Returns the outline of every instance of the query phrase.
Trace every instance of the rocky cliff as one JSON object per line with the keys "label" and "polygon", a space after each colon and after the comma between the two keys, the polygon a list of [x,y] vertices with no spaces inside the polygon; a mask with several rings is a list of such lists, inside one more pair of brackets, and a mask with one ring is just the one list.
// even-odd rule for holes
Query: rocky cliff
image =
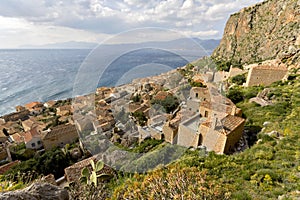
{"label": "rocky cliff", "polygon": [[219,45],[212,55],[213,58],[221,63],[228,62],[231,64],[249,64],[277,58],[282,60],[291,64],[300,63],[300,0],[267,0],[263,2],[247,8],[242,9],[241,11],[230,16],[225,28],[223,37]]}

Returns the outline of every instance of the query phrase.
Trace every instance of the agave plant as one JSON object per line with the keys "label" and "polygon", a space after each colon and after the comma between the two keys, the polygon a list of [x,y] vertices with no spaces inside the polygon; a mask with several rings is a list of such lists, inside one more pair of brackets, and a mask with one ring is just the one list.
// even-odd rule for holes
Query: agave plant
{"label": "agave plant", "polygon": [[91,172],[87,167],[83,168],[81,172],[81,176],[80,179],[81,183],[86,183],[84,184],[92,185],[92,184],[97,187],[98,183],[98,179],[104,180],[110,178],[111,176],[112,175],[101,173],[102,174],[97,174],[97,172],[101,171],[104,167],[104,163],[101,161],[100,160],[95,164],[93,160],[91,160],[90,163],[92,167],[92,168]]}

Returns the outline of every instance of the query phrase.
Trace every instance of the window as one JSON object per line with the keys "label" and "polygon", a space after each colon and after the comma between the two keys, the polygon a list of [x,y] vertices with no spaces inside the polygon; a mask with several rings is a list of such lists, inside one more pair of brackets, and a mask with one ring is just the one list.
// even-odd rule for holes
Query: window
{"label": "window", "polygon": [[208,111],[205,111],[205,113],[204,117],[206,117],[207,119],[208,115]]}
{"label": "window", "polygon": [[37,141],[37,144],[40,145],[41,143],[41,141]]}
{"label": "window", "polygon": [[198,98],[199,94],[197,93],[196,92],[195,97]]}
{"label": "window", "polygon": [[203,141],[203,137],[201,133],[199,136],[198,142],[198,146],[201,146]]}
{"label": "window", "polygon": [[35,143],[32,143],[31,146],[34,147],[35,147]]}

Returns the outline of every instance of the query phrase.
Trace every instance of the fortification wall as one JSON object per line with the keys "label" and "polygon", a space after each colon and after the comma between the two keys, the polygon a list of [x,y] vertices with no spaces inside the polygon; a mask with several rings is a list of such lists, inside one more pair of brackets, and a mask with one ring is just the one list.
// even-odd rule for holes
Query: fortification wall
{"label": "fortification wall", "polygon": [[284,78],[288,71],[286,68],[279,68],[271,67],[257,66],[259,67],[254,67],[250,69],[248,75],[247,80],[245,85],[246,87],[253,86],[262,85],[267,86],[273,83],[274,82],[282,80]]}

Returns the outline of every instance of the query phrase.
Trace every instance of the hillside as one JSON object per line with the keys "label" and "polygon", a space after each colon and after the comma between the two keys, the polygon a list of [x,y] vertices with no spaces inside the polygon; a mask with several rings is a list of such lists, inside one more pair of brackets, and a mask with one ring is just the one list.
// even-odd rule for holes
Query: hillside
{"label": "hillside", "polygon": [[218,48],[217,47],[211,56],[221,63],[227,62],[233,64],[249,64],[277,58],[291,61],[289,62],[295,64],[300,62],[300,36],[299,32],[300,28],[300,1],[294,0],[266,0],[266,1],[247,8],[242,9],[241,11],[230,16],[225,28],[223,37]]}
{"label": "hillside", "polygon": [[[194,199],[208,199],[212,200],[227,199],[249,200],[288,199],[300,199],[300,79],[300,37],[299,33],[300,27],[300,0],[269,0],[245,9],[238,13],[232,15],[227,23],[221,43],[215,50],[212,56],[220,64],[244,66],[244,64],[255,63],[278,58],[288,66],[290,70],[286,80],[276,82],[268,86],[257,86],[245,87],[236,85],[227,92],[227,96],[241,109],[246,120],[244,133],[249,149],[229,155],[218,155],[213,152],[207,152],[203,149],[187,149],[181,158],[167,165],[162,166],[158,169],[145,173],[117,172],[112,179],[101,181],[97,186],[75,182],[69,185],[68,189],[71,199]],[[135,149],[130,149],[140,153],[148,150],[161,148],[166,144],[152,139]],[[262,95],[270,104],[262,106],[249,100]],[[151,154],[151,158],[142,160],[141,164],[150,165],[159,159],[159,155]],[[232,84],[229,79],[228,85]]]}
{"label": "hillside", "polygon": [[[212,152],[206,155],[200,150],[186,152],[185,156],[178,161],[162,169],[146,174],[137,174],[133,177],[126,177],[113,186],[112,199],[156,199],[160,198],[171,199],[283,199],[300,199],[300,193],[300,109],[300,77],[298,73],[300,65],[300,37],[299,33],[300,27],[300,1],[294,0],[269,0],[247,8],[231,16],[227,23],[221,43],[215,50],[212,57],[220,64],[241,66],[245,64],[256,63],[277,58],[286,63],[289,68],[297,68],[291,71],[287,81],[283,82],[276,82],[267,87],[260,86],[244,88],[238,85],[233,89],[239,97],[236,102],[238,107],[242,109],[244,116],[247,120],[245,126],[246,133],[249,137],[250,148],[241,153],[229,156],[217,155]],[[272,104],[264,107],[250,101],[250,98],[254,97],[263,91]]]}
{"label": "hillside", "polygon": [[[145,175],[140,175],[136,174],[133,178],[124,178],[124,182],[114,188],[113,199],[155,199],[163,197],[167,199],[270,199],[276,199],[281,196],[282,199],[296,199],[300,198],[300,137],[299,133],[300,129],[300,109],[300,76],[298,75],[291,80],[284,83],[278,82],[268,87],[269,91],[268,96],[274,96],[272,106],[262,107],[254,103],[249,102],[249,93],[256,94],[264,89],[261,87],[252,87],[245,89],[240,88],[244,99],[237,104],[242,109],[247,120],[246,125],[248,130],[257,128],[261,130],[257,137],[258,141],[250,148],[241,153],[229,156],[217,155],[211,152],[206,156],[200,151],[188,151],[180,160],[161,170],[155,171]],[[273,131],[278,132],[279,136],[271,133]]]}

